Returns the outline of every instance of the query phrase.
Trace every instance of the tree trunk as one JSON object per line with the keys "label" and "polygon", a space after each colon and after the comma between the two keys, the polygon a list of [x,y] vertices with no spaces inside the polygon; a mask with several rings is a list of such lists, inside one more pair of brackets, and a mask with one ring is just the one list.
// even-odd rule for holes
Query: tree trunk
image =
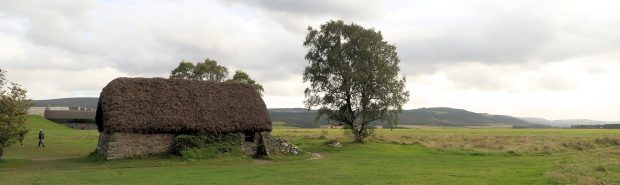
{"label": "tree trunk", "polygon": [[364,139],[362,135],[361,137],[361,134],[357,133],[359,134],[355,134],[355,138],[354,142],[359,143],[364,143]]}
{"label": "tree trunk", "polygon": [[363,127],[358,128],[354,128],[352,129],[354,136],[354,142],[359,143],[364,143],[364,140]]}
{"label": "tree trunk", "polygon": [[0,160],[2,160],[3,154],[3,146],[0,145]]}

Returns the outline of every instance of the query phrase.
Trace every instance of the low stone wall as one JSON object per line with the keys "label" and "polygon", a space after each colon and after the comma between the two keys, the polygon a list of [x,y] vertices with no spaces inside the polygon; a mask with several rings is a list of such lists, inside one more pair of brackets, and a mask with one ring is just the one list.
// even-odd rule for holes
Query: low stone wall
{"label": "low stone wall", "polygon": [[125,133],[119,133],[105,134],[101,133],[97,150],[105,156],[106,160],[110,160],[127,158],[139,156],[144,156],[156,154],[164,154],[168,153],[174,138],[174,134],[147,134]]}
{"label": "low stone wall", "polygon": [[293,154],[296,155],[301,153],[302,151],[300,148],[292,144],[288,139],[284,138],[277,138],[273,137],[275,138],[270,138],[268,144],[268,148],[271,153],[289,154]]}
{"label": "low stone wall", "polygon": [[245,142],[243,150],[244,149],[247,155],[255,155],[257,151],[261,150],[260,145],[264,146],[260,152],[266,155],[270,155],[271,153],[286,154],[292,154],[296,155],[302,153],[302,150],[298,147],[292,144],[288,139],[284,138],[272,137],[270,131],[266,131],[262,132],[257,132],[255,136],[256,138],[254,143]]}

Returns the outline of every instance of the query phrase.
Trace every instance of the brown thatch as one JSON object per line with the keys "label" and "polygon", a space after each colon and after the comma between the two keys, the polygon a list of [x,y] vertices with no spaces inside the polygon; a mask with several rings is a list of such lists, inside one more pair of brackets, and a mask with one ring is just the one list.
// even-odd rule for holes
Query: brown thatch
{"label": "brown thatch", "polygon": [[239,83],[223,83],[189,80],[154,78],[117,78],[104,87],[99,98],[96,120],[100,132],[167,133],[194,133],[198,132],[217,133],[248,131],[271,131],[271,121],[264,102],[259,94],[252,86]]}

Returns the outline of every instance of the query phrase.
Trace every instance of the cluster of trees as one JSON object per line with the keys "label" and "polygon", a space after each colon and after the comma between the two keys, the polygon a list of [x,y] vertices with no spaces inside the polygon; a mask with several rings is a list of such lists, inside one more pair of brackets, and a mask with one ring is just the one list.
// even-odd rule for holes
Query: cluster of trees
{"label": "cluster of trees", "polygon": [[620,124],[604,124],[600,125],[572,125],[571,128],[586,129],[620,129]]}
{"label": "cluster of trees", "polygon": [[28,130],[25,126],[26,117],[28,108],[31,104],[31,101],[27,98],[26,93],[27,91],[18,84],[10,82],[6,79],[6,71],[0,69],[0,159],[3,157],[4,148],[16,143],[17,141],[22,142]]}
{"label": "cluster of trees", "polygon": [[171,71],[170,79],[178,79],[201,80],[219,82],[230,82],[245,83],[253,86],[261,95],[264,90],[261,84],[258,84],[255,80],[251,79],[249,75],[245,72],[241,70],[237,70],[231,79],[226,79],[229,74],[228,68],[222,65],[218,65],[217,61],[207,58],[203,62],[199,62],[195,64],[191,62],[185,61],[181,61],[177,67]]}

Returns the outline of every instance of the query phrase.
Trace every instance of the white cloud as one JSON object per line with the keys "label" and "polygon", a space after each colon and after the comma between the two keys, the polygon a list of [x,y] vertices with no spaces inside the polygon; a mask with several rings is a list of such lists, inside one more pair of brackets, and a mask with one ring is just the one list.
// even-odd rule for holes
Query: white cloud
{"label": "white cloud", "polygon": [[128,77],[132,76],[112,68],[106,67],[104,68],[72,71],[55,69],[37,69],[33,70],[23,69],[17,69],[7,68],[9,80],[18,83],[28,90],[28,97],[32,99],[41,99],[65,97],[82,97],[86,96],[90,97],[98,95],[103,87],[110,81],[117,77],[123,76]]}
{"label": "white cloud", "polygon": [[[479,64],[463,63],[443,67],[435,73],[413,77],[408,80],[408,89],[412,92],[413,100],[406,107],[411,108],[441,106],[458,107],[465,107],[473,111],[520,116],[535,116],[553,119],[580,118],[596,117],[596,118],[610,121],[618,119],[617,111],[620,107],[620,86],[614,83],[614,79],[620,79],[620,62],[592,58],[574,59],[540,65],[511,65],[491,66]],[[596,65],[594,72],[586,69]],[[587,63],[583,61],[592,61]]]}
{"label": "white cloud", "polygon": [[232,69],[242,69],[265,86],[265,101],[269,107],[303,107],[303,84],[300,76],[306,63],[304,57],[306,49],[302,46],[307,26],[318,27],[327,20],[340,19],[380,30],[387,41],[396,45],[400,54],[402,73],[408,76],[408,87],[413,94],[407,108],[427,106],[447,106],[483,112],[554,118],[582,118],[620,120],[620,116],[612,113],[620,107],[619,90],[616,84],[620,73],[620,16],[617,12],[620,3],[615,1],[496,1],[492,0],[460,1],[441,0],[427,1],[247,1],[150,1],[143,0],[125,1],[65,0],[58,1],[22,0],[18,1],[2,1],[0,8],[0,67],[9,71],[9,79],[28,87],[30,97],[37,99],[73,96],[96,96],[105,84],[116,77],[127,76],[167,77],[169,72],[182,59],[198,62],[209,56]]}

